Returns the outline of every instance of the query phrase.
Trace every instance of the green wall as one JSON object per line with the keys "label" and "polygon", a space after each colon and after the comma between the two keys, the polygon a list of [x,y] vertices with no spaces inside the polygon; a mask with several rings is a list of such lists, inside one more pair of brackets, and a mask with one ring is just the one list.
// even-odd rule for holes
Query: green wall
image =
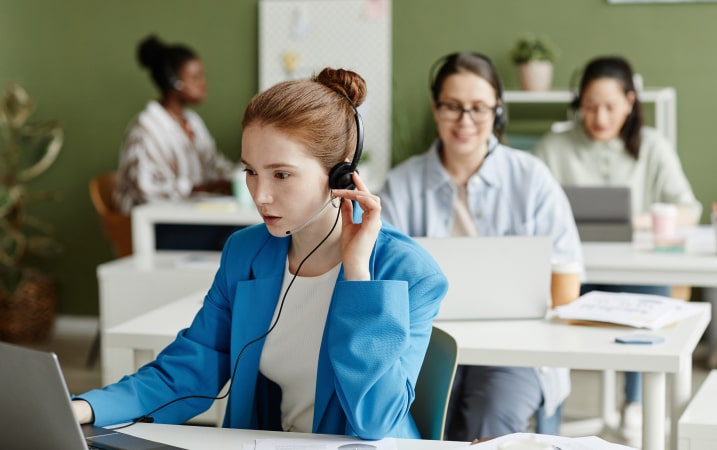
{"label": "green wall", "polygon": [[[66,133],[65,145],[57,163],[31,186],[37,189],[52,189],[60,194],[58,201],[36,207],[35,212],[53,225],[65,249],[61,257],[46,265],[61,280],[60,314],[97,314],[96,266],[112,257],[109,246],[104,239],[88,195],[88,181],[94,174],[116,168],[119,145],[128,122],[155,93],[147,74],[135,63],[135,44],[152,31],[168,42],[184,42],[195,48],[205,61],[210,87],[209,97],[199,110],[222,150],[234,160],[239,157],[242,110],[257,88],[257,0],[0,0],[0,86],[9,81],[21,81],[37,102],[35,120],[58,119]],[[566,87],[572,71],[596,54],[619,53],[629,58],[648,86],[675,86],[678,96],[678,150],[696,194],[707,210],[711,201],[717,199],[717,184],[713,181],[717,158],[711,133],[717,63],[711,49],[717,40],[717,4],[610,5],[606,0],[393,0],[393,127],[394,163],[425,149],[435,133],[428,109],[428,67],[440,55],[462,49],[481,51],[494,58],[508,89],[517,87],[517,74],[508,57],[513,40],[527,31],[546,35],[562,50],[555,66],[555,87]],[[519,119],[520,111],[511,109],[511,117]],[[556,114],[555,108],[545,108],[545,114]]]}

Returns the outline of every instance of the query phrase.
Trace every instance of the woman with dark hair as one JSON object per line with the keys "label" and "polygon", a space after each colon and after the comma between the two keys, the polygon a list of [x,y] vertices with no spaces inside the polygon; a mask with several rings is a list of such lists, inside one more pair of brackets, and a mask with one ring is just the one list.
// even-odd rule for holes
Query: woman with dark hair
{"label": "woman with dark hair", "polygon": [[214,140],[200,117],[187,106],[202,103],[206,96],[207,88],[203,63],[194,51],[183,45],[166,45],[154,36],[149,36],[138,45],[138,59],[141,66],[149,70],[151,77],[160,93],[160,98],[149,102],[144,110],[130,123],[121,152],[117,186],[114,195],[115,201],[122,212],[129,213],[133,206],[158,199],[171,200],[183,199],[198,191],[216,191],[229,194],[229,180],[235,166],[217,151]]}
{"label": "woman with dark hair", "polygon": [[207,409],[226,382],[231,381],[224,423],[225,427],[353,435],[368,439],[391,437],[420,438],[410,408],[415,396],[414,389],[432,331],[432,323],[447,289],[446,278],[430,255],[415,241],[382,222],[380,198],[370,192],[356,171],[364,134],[357,108],[366,98],[364,79],[352,71],[327,68],[310,79],[283,82],[255,96],[245,110],[242,126],[242,156],[249,192],[264,222],[235,232],[226,243],[217,274],[193,323],[149,364],[112,385],[83,394],[72,402],[78,421],[104,425],[140,419],[164,423],[181,423]]}
{"label": "woman with dark hair", "polygon": [[[678,205],[678,223],[684,226],[697,224],[702,208],[695,198],[675,150],[657,130],[643,125],[642,109],[633,80],[633,72],[629,62],[620,56],[596,57],[586,65],[579,86],[578,94],[571,106],[578,112],[574,126],[564,132],[546,134],[536,145],[535,154],[546,163],[553,174],[562,185],[603,186],[630,186],[633,212],[633,225],[636,229],[649,228],[651,221],[650,208],[655,203],[669,203]],[[627,372],[625,376],[625,402],[622,409],[621,429],[624,436],[632,446],[640,446],[641,428],[641,375],[636,372]],[[582,285],[581,294],[594,290],[662,295],[670,296],[670,286],[591,285]]]}
{"label": "woman with dark hair", "polygon": [[653,203],[673,203],[680,208],[680,223],[684,225],[697,224],[702,206],[697,202],[685,175],[675,149],[669,143],[657,130],[643,125],[642,108],[633,81],[633,72],[628,62],[622,57],[599,57],[589,62],[584,69],[577,96],[573,102],[573,108],[578,112],[575,126],[564,132],[547,134],[534,148],[535,155],[544,161],[561,184],[590,186],[603,185],[621,185],[630,187],[632,200],[635,228],[646,228],[650,226],[650,208]]}
{"label": "woman with dark hair", "polygon": [[[447,237],[452,236],[539,235],[552,237],[554,267],[551,289],[553,307],[569,302],[578,297],[582,267],[582,254],[576,226],[565,194],[545,166],[530,154],[504,146],[498,140],[507,119],[499,76],[491,60],[479,53],[463,52],[448,55],[438,60],[431,69],[432,113],[438,128],[438,137],[426,153],[412,157],[391,170],[381,193],[383,218],[411,236]],[[530,418],[538,411],[542,432],[557,434],[560,415],[555,413],[570,391],[569,371],[565,369],[469,366],[459,366],[450,402],[446,438],[452,440],[469,440],[524,431]],[[490,255],[474,255],[478,259]]]}

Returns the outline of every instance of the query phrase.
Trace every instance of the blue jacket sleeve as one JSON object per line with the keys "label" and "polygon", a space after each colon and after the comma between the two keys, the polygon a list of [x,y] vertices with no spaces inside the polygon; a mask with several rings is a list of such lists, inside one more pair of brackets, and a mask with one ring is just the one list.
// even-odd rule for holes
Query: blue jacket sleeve
{"label": "blue jacket sleeve", "polygon": [[408,420],[410,407],[414,398],[414,387],[430,339],[433,318],[437,315],[441,301],[447,290],[447,280],[433,259],[417,244],[408,238],[392,236],[387,244],[377,248],[373,262],[374,280],[366,282],[338,281],[336,289],[335,301],[330,310],[326,331],[330,361],[335,374],[336,391],[352,433],[364,439],[377,439],[393,435],[399,424]]}

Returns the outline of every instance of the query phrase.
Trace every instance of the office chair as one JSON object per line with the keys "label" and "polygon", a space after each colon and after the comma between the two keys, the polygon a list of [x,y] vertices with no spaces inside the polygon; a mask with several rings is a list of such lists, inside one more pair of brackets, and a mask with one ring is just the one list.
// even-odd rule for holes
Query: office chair
{"label": "office chair", "polygon": [[[111,241],[113,252],[116,258],[132,255],[131,222],[131,216],[118,211],[113,200],[113,193],[117,177],[115,172],[106,172],[92,178],[89,183],[89,192],[94,207],[100,218],[104,234]],[[98,329],[88,354],[86,366],[91,369],[99,355],[100,333]]]}
{"label": "office chair", "polygon": [[130,215],[119,212],[115,206],[112,195],[116,182],[116,172],[106,172],[92,178],[89,184],[90,196],[93,204],[100,218],[105,236],[111,241],[114,254],[117,258],[132,254],[131,221]]}
{"label": "office chair", "polygon": [[439,440],[443,439],[444,430],[450,394],[457,366],[458,347],[455,339],[443,330],[433,327],[429,345],[415,387],[415,398],[410,410],[415,421],[422,439]]}

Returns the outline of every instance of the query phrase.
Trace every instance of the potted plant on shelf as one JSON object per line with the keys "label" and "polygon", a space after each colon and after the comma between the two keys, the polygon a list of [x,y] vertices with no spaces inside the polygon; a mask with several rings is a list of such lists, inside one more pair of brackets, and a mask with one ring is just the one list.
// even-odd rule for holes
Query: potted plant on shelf
{"label": "potted plant on shelf", "polygon": [[8,84],[0,104],[0,340],[16,342],[34,342],[43,340],[48,337],[54,323],[56,304],[56,284],[53,278],[35,266],[39,258],[56,254],[60,247],[51,236],[52,230],[50,226],[30,214],[27,208],[29,204],[53,198],[53,193],[35,192],[28,188],[27,183],[47,170],[55,160],[62,146],[64,132],[56,122],[28,124],[27,120],[33,112],[33,102],[20,84]]}
{"label": "potted plant on shelf", "polygon": [[511,52],[511,56],[512,60],[519,68],[520,85],[523,90],[534,91],[542,91],[549,90],[552,84],[553,70],[553,63],[557,56],[557,49],[545,38],[539,37],[532,35],[528,35],[518,39],[515,44]]}

